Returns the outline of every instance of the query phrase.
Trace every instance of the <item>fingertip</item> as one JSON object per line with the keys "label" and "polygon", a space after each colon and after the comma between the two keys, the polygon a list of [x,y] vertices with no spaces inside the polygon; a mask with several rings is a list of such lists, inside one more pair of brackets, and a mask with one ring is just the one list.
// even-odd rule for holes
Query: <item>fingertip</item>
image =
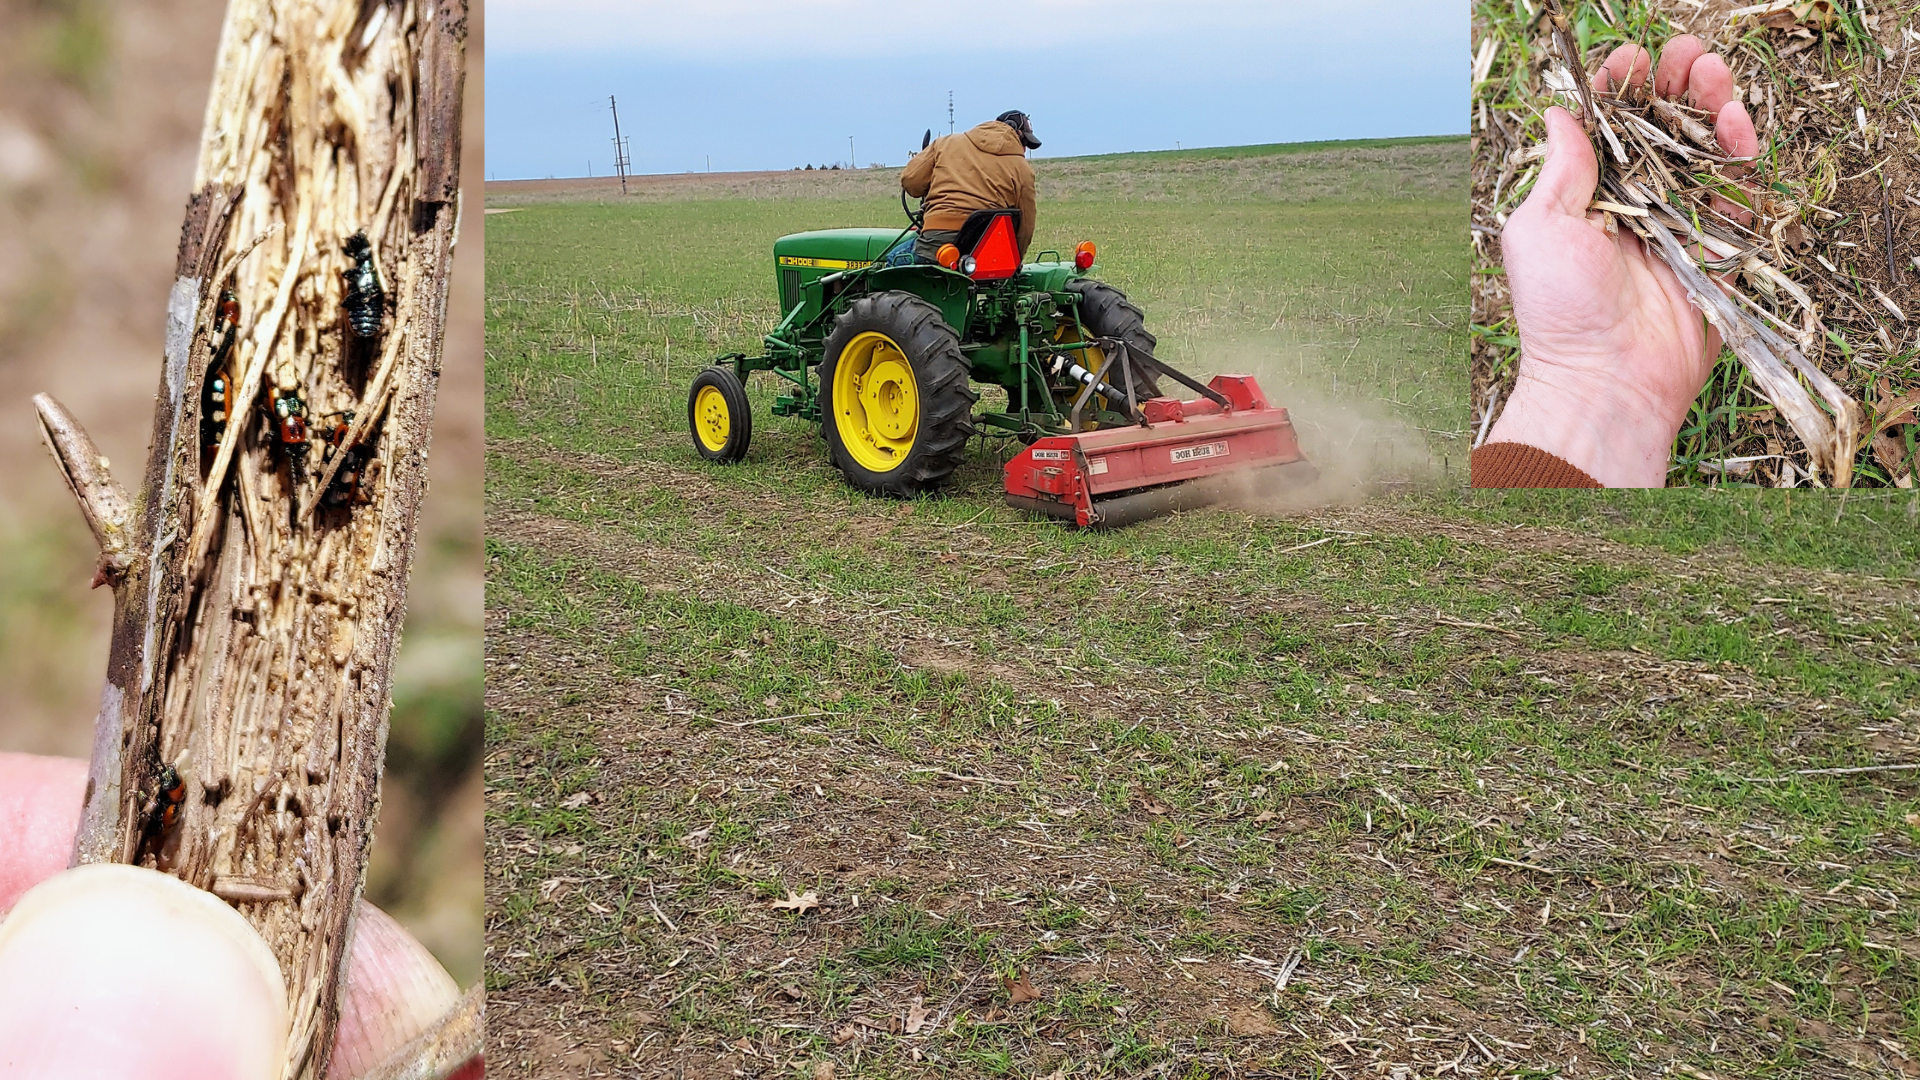
{"label": "fingertip", "polygon": [[79,822],[87,776],[87,762],[74,759],[15,753],[0,753],[0,837],[6,838],[0,845],[0,915],[4,915],[28,889],[66,868]]}
{"label": "fingertip", "polygon": [[1757,157],[1760,148],[1756,128],[1744,103],[1736,98],[1725,103],[1718,111],[1715,121],[1716,140],[1725,154],[1731,157]]}
{"label": "fingertip", "polygon": [[1610,54],[1595,78],[1595,88],[1601,92],[1608,92],[1616,84],[1622,84],[1629,90],[1636,88],[1645,82],[1651,67],[1651,56],[1637,44],[1629,44],[1618,47]]}
{"label": "fingertip", "polygon": [[1655,81],[1655,90],[1661,97],[1676,98],[1688,92],[1691,69],[1700,56],[1707,52],[1704,42],[1694,35],[1684,34],[1670,40],[1662,49]]}
{"label": "fingertip", "polygon": [[159,872],[115,864],[94,864],[56,874],[22,896],[0,929],[0,1072],[51,1078],[135,1075],[163,1080],[192,1076],[216,1080],[266,1080],[284,1068],[289,1011],[283,979],[272,953],[245,919],[218,898]]}
{"label": "fingertip", "polygon": [[1688,74],[1687,93],[1692,106],[1710,114],[1716,114],[1737,96],[1731,70],[1719,55],[1707,52],[1694,61]]}
{"label": "fingertip", "polygon": [[370,1070],[443,1017],[460,1001],[460,989],[431,952],[387,914],[363,900],[357,907],[345,975],[331,1067],[337,1075],[352,1077]]}

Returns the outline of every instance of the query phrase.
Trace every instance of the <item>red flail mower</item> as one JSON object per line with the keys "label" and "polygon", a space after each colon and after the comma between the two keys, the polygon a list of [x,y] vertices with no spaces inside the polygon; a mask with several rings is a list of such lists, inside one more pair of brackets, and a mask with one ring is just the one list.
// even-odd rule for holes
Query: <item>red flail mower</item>
{"label": "red flail mower", "polygon": [[1007,504],[1070,521],[1082,527],[1118,527],[1158,515],[1202,506],[1239,496],[1254,498],[1310,484],[1316,472],[1301,453],[1287,409],[1270,405],[1252,375],[1220,375],[1200,389],[1202,396],[1191,401],[1160,397],[1139,404],[1137,425],[1042,437],[1006,464],[1004,478]]}

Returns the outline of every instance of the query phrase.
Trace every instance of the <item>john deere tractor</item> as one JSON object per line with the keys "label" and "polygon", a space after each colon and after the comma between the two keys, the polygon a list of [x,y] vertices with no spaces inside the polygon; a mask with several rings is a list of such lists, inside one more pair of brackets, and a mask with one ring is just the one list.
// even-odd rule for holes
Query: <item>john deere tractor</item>
{"label": "john deere tractor", "polygon": [[[1205,386],[1157,359],[1141,312],[1120,291],[1088,276],[1096,254],[1092,242],[1080,243],[1069,258],[1048,250],[1023,265],[1016,241],[1018,210],[977,211],[933,264],[913,259],[918,220],[906,230],[846,228],[781,236],[774,244],[774,270],[783,319],[765,338],[762,355],[730,354],[703,371],[692,385],[687,412],[695,448],[710,461],[736,462],[747,452],[752,420],[744,384],[751,371],[770,371],[787,383],[770,411],[821,423],[831,460],[851,484],[870,493],[907,497],[940,483],[961,464],[969,438],[980,432],[1020,439],[1040,461],[1067,460],[1072,444],[1049,438],[1131,427],[1128,445],[1195,441],[1204,426],[1162,424],[1183,419],[1180,402],[1160,398],[1160,379],[1172,378],[1206,399],[1184,403],[1186,414],[1238,412],[1235,433],[1252,426],[1256,405],[1266,428],[1286,424],[1286,413],[1223,385]],[[1272,452],[1248,450],[1227,462],[1229,443],[1215,440],[1170,452],[1170,475],[1155,462],[1138,477],[1140,486],[1162,486],[1235,465],[1266,463]],[[975,412],[979,384],[997,385],[1005,391],[1005,410]],[[1010,501],[1031,506],[1035,498],[1008,473]],[[1081,465],[1101,475],[1104,461],[1080,455]],[[1039,498],[1050,505],[1073,493],[1042,491]]]}

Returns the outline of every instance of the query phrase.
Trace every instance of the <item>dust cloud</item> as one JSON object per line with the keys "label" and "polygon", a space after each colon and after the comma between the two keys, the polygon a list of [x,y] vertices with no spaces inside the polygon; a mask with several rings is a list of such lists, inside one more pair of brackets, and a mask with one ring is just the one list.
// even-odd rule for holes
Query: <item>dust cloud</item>
{"label": "dust cloud", "polygon": [[1282,470],[1270,478],[1257,474],[1239,477],[1225,487],[1227,503],[1253,513],[1290,514],[1328,506],[1355,505],[1389,494],[1437,488],[1448,471],[1447,448],[1436,443],[1388,401],[1343,384],[1337,392],[1295,357],[1282,358],[1269,349],[1252,349],[1243,345],[1196,352],[1209,358],[1208,372],[1252,374],[1273,406],[1287,408],[1303,453],[1318,475],[1304,485]]}

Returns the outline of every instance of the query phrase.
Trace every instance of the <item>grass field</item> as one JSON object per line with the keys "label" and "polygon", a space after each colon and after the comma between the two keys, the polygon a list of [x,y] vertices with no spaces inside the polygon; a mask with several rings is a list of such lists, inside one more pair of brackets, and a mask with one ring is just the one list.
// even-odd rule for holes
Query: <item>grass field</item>
{"label": "grass field", "polygon": [[[997,460],[987,446],[944,495],[904,504],[852,495],[828,468],[816,436],[760,411],[752,454],[730,470],[700,463],[684,434],[684,386],[712,354],[750,347],[774,318],[767,248],[785,230],[895,220],[885,176],[685,180],[624,202],[510,196],[488,220],[488,937],[490,1066],[502,1076],[1019,1076],[1602,1075],[1789,1076],[1911,1069],[1920,1050],[1920,785],[1911,771],[1819,772],[1920,761],[1916,531],[1911,493],[1827,501],[1789,492],[1467,495],[1459,490],[1465,405],[1465,152],[1457,143],[1042,163],[1040,247],[1099,240],[1104,274],[1143,304],[1171,359],[1208,372],[1241,362],[1286,385],[1310,446],[1423,482],[1357,503],[1273,516],[1220,508],[1101,535],[1078,535],[998,506]],[[1302,180],[1253,194],[1236,184],[1285,168]]]}

